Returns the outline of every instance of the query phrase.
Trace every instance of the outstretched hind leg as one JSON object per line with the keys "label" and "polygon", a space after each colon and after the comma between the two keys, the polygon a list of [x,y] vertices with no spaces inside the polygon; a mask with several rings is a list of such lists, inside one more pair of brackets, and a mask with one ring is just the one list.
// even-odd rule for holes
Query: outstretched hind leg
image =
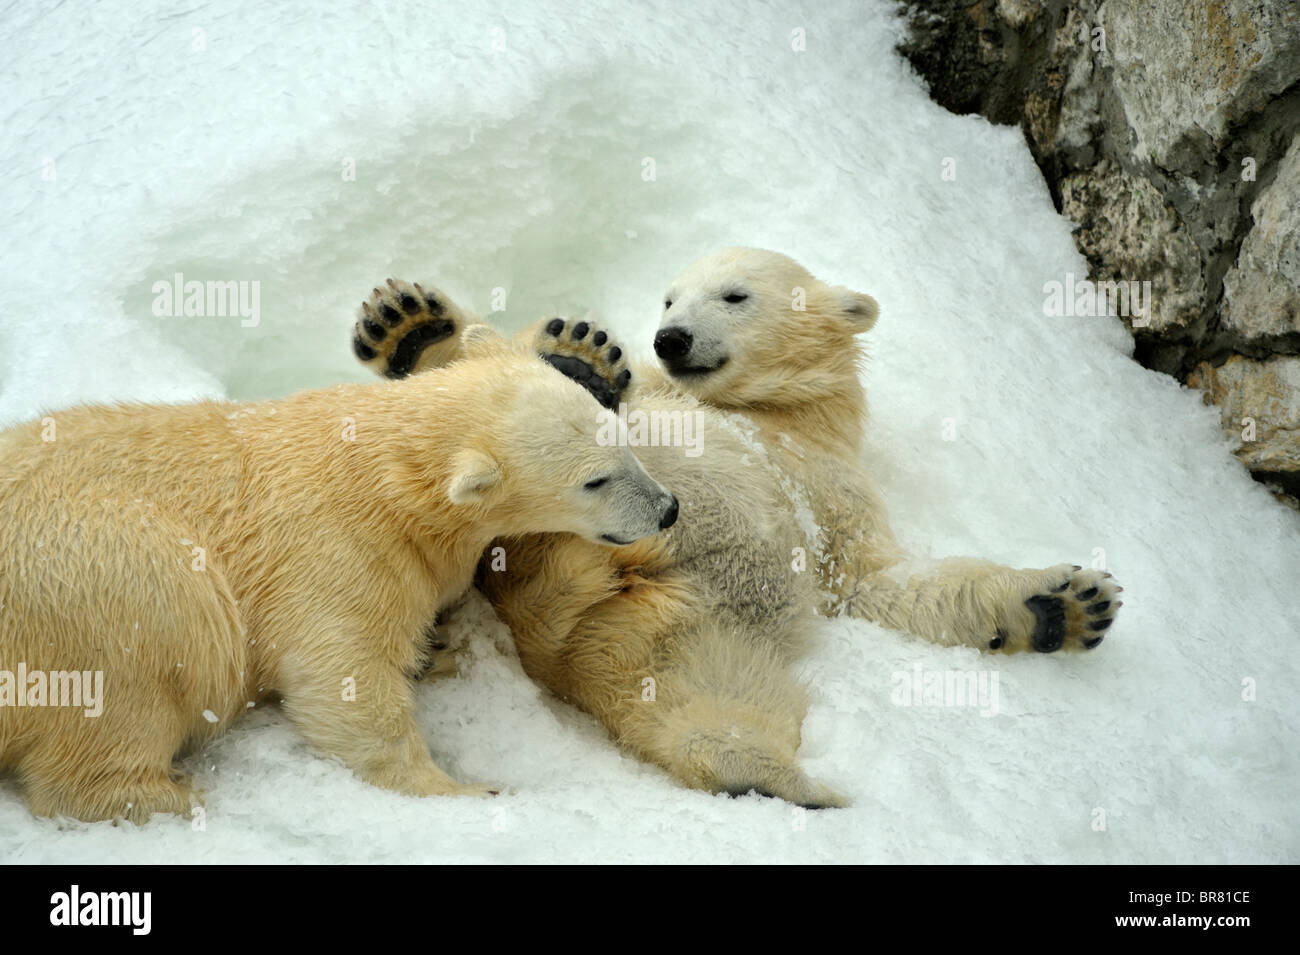
{"label": "outstretched hind leg", "polygon": [[656,691],[654,703],[641,702],[621,713],[621,726],[614,727],[621,741],[668,769],[678,780],[693,788],[736,796],[752,792],[809,808],[839,807],[848,804],[842,795],[807,776],[797,762],[802,723],[807,707],[807,688],[795,679],[787,663],[758,636],[714,621],[700,620],[694,630],[673,645],[667,665],[649,667]]}
{"label": "outstretched hind leg", "polygon": [[1121,590],[1110,574],[1065,564],[1041,570],[1019,570],[979,560],[956,558],[947,560],[901,563],[856,581],[843,598],[842,607],[852,615],[948,645],[966,645],[982,650],[1009,652],[1043,652],[1093,650],[1101,643],[1123,602],[1116,598]]}
{"label": "outstretched hind leg", "polygon": [[767,637],[707,618],[690,600],[688,584],[653,573],[644,577],[629,571],[623,589],[588,610],[567,632],[546,639],[525,628],[526,617],[508,618],[528,674],[599,719],[619,745],[641,758],[660,766],[687,787],[739,796],[753,791],[812,809],[846,805],[840,794],[806,776],[796,760],[807,693]]}

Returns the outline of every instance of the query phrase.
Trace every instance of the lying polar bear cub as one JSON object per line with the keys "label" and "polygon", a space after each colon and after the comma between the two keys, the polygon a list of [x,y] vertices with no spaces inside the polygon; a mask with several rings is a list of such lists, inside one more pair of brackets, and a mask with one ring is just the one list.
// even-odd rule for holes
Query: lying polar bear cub
{"label": "lying polar bear cub", "polygon": [[[488,787],[457,783],[436,766],[413,718],[411,676],[422,669],[429,621],[469,587],[480,555],[493,537],[524,532],[568,532],[593,542],[625,544],[656,533],[674,522],[678,504],[626,448],[596,442],[597,405],[586,391],[484,327],[463,340],[463,362],[408,381],[335,387],[259,403],[75,408],[0,434],[0,671],[39,675],[42,690],[20,686],[24,706],[0,705],[0,770],[15,771],[36,814],[144,821],[155,811],[190,812],[191,792],[172,770],[177,751],[199,746],[230,725],[258,698],[281,695],[290,719],[319,752],[336,756],[374,785],[410,794],[487,794]],[[102,671],[102,714],[47,704],[46,674]]]}
{"label": "lying polar bear cub", "polygon": [[[841,805],[844,797],[804,775],[796,760],[807,697],[795,667],[815,612],[856,616],[937,642],[999,653],[1088,651],[1100,645],[1122,603],[1111,575],[1068,564],[1022,570],[975,559],[911,560],[896,543],[861,447],[867,407],[859,373],[863,354],[860,336],[875,324],[878,306],[870,296],[818,280],[786,255],[737,247],[708,255],[690,266],[668,286],[654,346],[661,367],[630,367],[621,347],[592,322],[554,318],[525,331],[523,338],[559,371],[584,384],[605,406],[666,421],[697,420],[698,453],[673,440],[637,450],[650,473],[680,495],[683,521],[672,531],[626,548],[603,549],[561,534],[507,540],[505,570],[484,566],[478,584],[511,630],[529,676],[597,717],[620,744],[693,788],[738,794],[754,791],[811,807]],[[419,376],[457,358],[477,320],[444,296],[392,281],[363,305],[352,347],[364,364],[387,377]]]}

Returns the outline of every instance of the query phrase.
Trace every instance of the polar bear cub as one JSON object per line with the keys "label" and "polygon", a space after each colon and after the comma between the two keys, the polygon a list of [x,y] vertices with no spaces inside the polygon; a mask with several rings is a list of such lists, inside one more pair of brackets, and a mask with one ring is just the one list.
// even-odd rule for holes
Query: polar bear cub
{"label": "polar bear cub", "polygon": [[[0,772],[14,771],[37,814],[144,821],[155,811],[190,813],[192,793],[173,768],[173,758],[220,733],[260,698],[282,698],[289,718],[320,753],[334,755],[374,785],[413,795],[489,793],[487,786],[459,784],[436,765],[414,719],[411,678],[422,667],[429,621],[469,588],[477,561],[492,538],[528,532],[567,532],[604,545],[625,544],[657,533],[676,519],[677,499],[648,475],[630,449],[596,441],[599,406],[585,390],[483,326],[465,336],[461,362],[405,381],[333,387],[266,402],[76,408],[0,433],[0,695]],[[102,674],[102,712],[57,705],[53,674]]]}
{"label": "polar bear cub", "polygon": [[[1111,574],[1066,563],[1044,568],[1014,568],[975,558],[916,559],[897,544],[872,473],[879,463],[863,451],[867,404],[860,373],[868,333],[880,311],[872,296],[819,280],[789,257],[761,249],[729,248],[699,258],[667,286],[653,344],[659,365],[634,365],[608,332],[588,319],[549,319],[522,333],[540,355],[629,420],[697,420],[703,453],[675,440],[644,442],[638,452],[652,475],[678,492],[686,519],[670,532],[625,548],[600,548],[561,534],[511,539],[507,567],[478,581],[500,618],[511,628],[525,672],[558,695],[595,715],[626,750],[661,766],[687,786],[734,794],[756,791],[809,807],[841,806],[845,797],[805,775],[797,760],[808,694],[798,675],[799,656],[812,632],[814,612],[857,617],[932,641],[1001,654],[1095,651],[1123,603]],[[422,287],[392,282],[365,303],[354,331],[353,351],[373,370],[388,377],[419,376],[453,360],[478,320],[443,296],[424,315],[404,303],[424,295]]]}

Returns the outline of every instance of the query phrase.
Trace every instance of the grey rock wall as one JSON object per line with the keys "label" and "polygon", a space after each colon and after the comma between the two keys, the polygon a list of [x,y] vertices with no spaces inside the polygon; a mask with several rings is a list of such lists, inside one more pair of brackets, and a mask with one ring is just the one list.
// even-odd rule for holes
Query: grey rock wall
{"label": "grey rock wall", "polygon": [[1060,212],[1076,224],[1075,239],[1095,281],[1151,281],[1153,302],[1149,316],[1125,319],[1134,336],[1137,361],[1197,388],[1221,410],[1224,429],[1250,471],[1294,502],[1300,494],[1300,146],[1300,2],[1289,0],[914,0],[901,4],[910,32],[901,50],[925,78],[936,101],[957,113],[979,113],[998,123],[1020,125]]}

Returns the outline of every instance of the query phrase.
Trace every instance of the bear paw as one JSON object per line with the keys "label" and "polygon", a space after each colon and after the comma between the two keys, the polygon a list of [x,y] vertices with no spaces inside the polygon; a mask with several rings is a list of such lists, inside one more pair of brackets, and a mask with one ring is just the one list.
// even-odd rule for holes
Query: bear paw
{"label": "bear paw", "polygon": [[459,670],[459,659],[465,648],[465,639],[449,637],[445,613],[438,613],[435,618],[424,630],[421,651],[413,669],[408,675],[415,681],[433,682],[443,677],[457,674]]}
{"label": "bear paw", "polygon": [[540,356],[563,374],[585,387],[603,407],[611,410],[616,408],[631,379],[622,348],[615,344],[606,332],[587,320],[567,320],[557,317],[543,323],[536,336],[534,346]]}
{"label": "bear paw", "polygon": [[362,363],[384,377],[392,379],[405,378],[414,372],[444,365],[456,357],[459,347],[459,333],[466,323],[463,315],[451,300],[436,290],[428,291],[418,285],[389,278],[384,288],[375,288],[370,298],[362,304],[353,334],[353,352]]}
{"label": "bear paw", "polygon": [[1023,600],[1023,609],[1017,609],[1013,620],[999,629],[989,644],[989,650],[1030,650],[1047,653],[1063,649],[1069,651],[1095,649],[1103,640],[1123,602],[1115,598],[1123,588],[1117,585],[1110,573],[1083,569],[1077,565],[1061,565],[1043,572],[1044,579],[1036,591]]}

